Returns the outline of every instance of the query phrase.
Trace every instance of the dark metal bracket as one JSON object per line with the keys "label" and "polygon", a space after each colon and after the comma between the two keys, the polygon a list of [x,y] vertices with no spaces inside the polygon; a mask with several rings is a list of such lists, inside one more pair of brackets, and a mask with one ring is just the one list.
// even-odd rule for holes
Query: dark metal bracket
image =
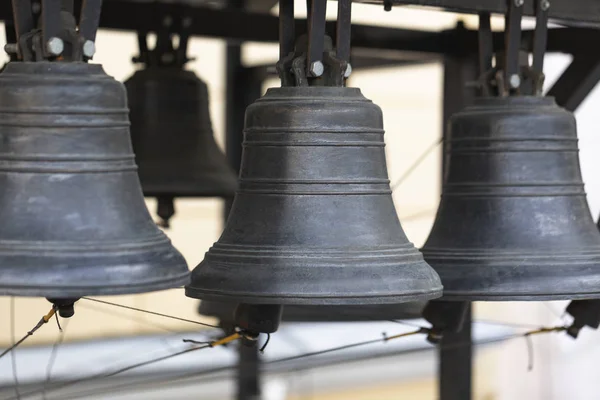
{"label": "dark metal bracket", "polygon": [[99,24],[102,5],[102,0],[84,0],[82,4],[79,22],[75,21],[73,0],[41,0],[41,13],[38,24],[35,23],[34,10],[31,0],[12,0],[13,18],[15,29],[14,42],[8,43],[4,49],[14,58],[25,61],[40,61],[44,60],[57,61],[86,61],[92,58],[95,52],[95,39]]}
{"label": "dark metal bracket", "polygon": [[292,0],[282,0],[280,6],[279,26],[280,48],[280,58],[277,67],[283,86],[343,86],[351,73],[350,58],[351,12],[351,0],[338,0],[338,17],[336,25],[336,47],[326,33],[326,0],[309,0],[307,4],[308,11],[307,26],[307,33],[296,37],[296,30],[294,18],[294,6]]}
{"label": "dark metal bracket", "polygon": [[[180,17],[176,22],[172,16],[165,16],[163,20],[163,25],[162,29],[157,30],[156,44],[153,49],[149,49],[147,40],[149,32],[137,32],[140,55],[131,59],[135,63],[142,63],[148,66],[175,67],[182,68],[185,64],[194,58],[187,58],[187,51],[190,34],[189,29],[191,23],[191,19],[184,17]],[[172,32],[171,24],[175,24],[179,27],[176,34]],[[178,40],[178,44],[173,43],[176,36]]]}

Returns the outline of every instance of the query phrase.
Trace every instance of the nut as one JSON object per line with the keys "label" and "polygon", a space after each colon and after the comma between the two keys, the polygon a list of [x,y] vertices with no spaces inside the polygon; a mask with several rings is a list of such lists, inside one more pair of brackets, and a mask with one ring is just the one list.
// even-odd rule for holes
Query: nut
{"label": "nut", "polygon": [[94,56],[96,50],[95,48],[95,44],[94,42],[90,40],[86,40],[83,45],[83,53],[86,57],[91,58]]}
{"label": "nut", "polygon": [[346,69],[344,73],[344,77],[347,78],[349,78],[352,72],[352,67],[350,63],[348,63]]}
{"label": "nut", "polygon": [[519,87],[521,83],[521,79],[519,75],[518,74],[514,74],[512,75],[511,75],[509,80],[510,86],[511,88],[515,89]]}
{"label": "nut", "polygon": [[46,46],[47,51],[52,55],[57,56],[59,56],[64,50],[64,44],[63,40],[57,37],[52,37],[47,41]]}
{"label": "nut", "polygon": [[324,66],[322,62],[320,61],[316,61],[311,63],[309,71],[312,76],[315,77],[320,77],[324,72]]}

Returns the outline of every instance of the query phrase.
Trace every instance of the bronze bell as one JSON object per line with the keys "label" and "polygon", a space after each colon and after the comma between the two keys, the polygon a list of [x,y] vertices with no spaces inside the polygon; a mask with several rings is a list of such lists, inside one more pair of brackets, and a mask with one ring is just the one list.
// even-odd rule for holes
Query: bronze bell
{"label": "bronze bell", "polygon": [[129,134],[129,125],[125,91],[122,85],[104,73],[101,65],[78,62],[10,62],[0,76],[0,221],[0,295],[41,296],[57,299],[76,298],[80,296],[139,293],[181,286],[188,282],[189,274],[185,261],[162,232],[156,227],[147,211],[137,176]]}
{"label": "bronze bell", "polygon": [[385,161],[382,114],[380,108],[362,96],[356,87],[274,87],[246,110],[245,137],[239,185],[224,232],[192,274],[192,283],[185,288],[188,297],[252,304],[354,305],[396,303],[425,300],[440,296],[442,290],[438,275],[424,262],[421,254],[407,239],[398,220],[392,199]]}
{"label": "bronze bell", "polygon": [[557,106],[553,98],[528,96],[498,98],[478,98],[474,104],[451,118],[446,146],[447,162],[441,201],[432,231],[422,250],[425,258],[439,274],[444,285],[444,300],[556,300],[593,298],[600,297],[600,235],[588,208],[579,166],[575,118],[573,114]]}
{"label": "bronze bell", "polygon": [[[395,304],[365,305],[361,306],[354,305],[346,306],[296,306],[292,305],[283,307],[283,322],[339,322],[380,321],[392,319],[402,320],[403,319],[416,319],[421,318],[421,314],[425,306],[426,302],[407,302],[409,303]],[[227,324],[235,324],[234,317],[236,303],[231,303],[211,301],[201,301],[198,308],[198,313],[205,316],[214,317]]]}
{"label": "bronze bell", "polygon": [[237,184],[237,178],[232,168],[215,142],[209,112],[208,86],[192,72],[177,66],[150,66],[136,72],[124,83],[127,89],[130,112],[132,141],[144,195],[148,197],[156,197],[158,201],[158,214],[165,227],[175,211],[173,201],[175,197],[233,197]]}

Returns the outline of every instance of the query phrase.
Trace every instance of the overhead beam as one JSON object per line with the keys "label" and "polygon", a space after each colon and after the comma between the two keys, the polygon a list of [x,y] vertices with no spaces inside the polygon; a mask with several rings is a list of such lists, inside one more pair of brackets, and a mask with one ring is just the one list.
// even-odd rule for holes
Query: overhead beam
{"label": "overhead beam", "polygon": [[[548,13],[550,19],[559,22],[576,25],[600,26],[600,2],[596,0],[550,0],[550,6]],[[505,14],[507,10],[507,0],[386,0],[391,2],[395,5],[416,5],[440,8],[456,12],[476,14],[483,12],[487,12],[501,14]],[[534,16],[534,2],[539,0],[525,0],[523,8],[524,15],[529,16]],[[383,4],[383,0],[356,0],[360,2],[375,3],[379,3]]]}

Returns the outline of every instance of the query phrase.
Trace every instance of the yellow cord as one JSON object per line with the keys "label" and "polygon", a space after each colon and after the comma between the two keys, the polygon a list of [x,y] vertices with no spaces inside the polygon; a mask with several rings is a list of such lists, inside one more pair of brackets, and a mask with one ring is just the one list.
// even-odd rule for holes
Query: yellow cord
{"label": "yellow cord", "polygon": [[544,327],[537,330],[531,331],[525,333],[524,336],[528,336],[540,334],[545,333],[557,332],[561,332],[567,330],[567,327],[561,327],[552,327],[550,328]]}
{"label": "yellow cord", "polygon": [[44,323],[46,323],[55,315],[56,311],[57,310],[53,307],[43,318]]}
{"label": "yellow cord", "polygon": [[414,335],[427,333],[428,329],[426,328],[421,328],[415,331],[399,334],[392,336],[387,337],[386,336],[385,341],[388,341],[394,339],[405,337]]}
{"label": "yellow cord", "polygon": [[226,344],[239,339],[242,337],[239,333],[235,333],[231,335],[216,341],[214,341],[210,343],[211,347],[214,347]]}

